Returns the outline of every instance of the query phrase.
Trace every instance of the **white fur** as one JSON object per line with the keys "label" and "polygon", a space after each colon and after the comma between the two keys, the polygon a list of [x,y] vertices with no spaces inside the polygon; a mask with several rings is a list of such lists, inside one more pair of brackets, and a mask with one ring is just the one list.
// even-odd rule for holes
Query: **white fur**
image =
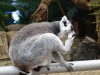
{"label": "white fur", "polygon": [[[62,18],[60,22],[60,26],[61,32],[57,35],[61,38],[62,38],[66,36],[66,32],[67,34],[71,29],[72,25],[70,21],[68,20],[66,16],[62,17]],[[65,28],[63,21],[65,21],[67,26]]]}

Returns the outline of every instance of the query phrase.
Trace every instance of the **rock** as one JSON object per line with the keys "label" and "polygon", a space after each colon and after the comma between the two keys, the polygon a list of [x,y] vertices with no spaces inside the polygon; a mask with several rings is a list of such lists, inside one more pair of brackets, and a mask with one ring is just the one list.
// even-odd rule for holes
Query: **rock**
{"label": "rock", "polygon": [[77,49],[75,54],[74,55],[73,59],[71,60],[76,61],[85,60],[89,60],[100,59],[100,47],[99,49],[100,45],[99,46],[96,42],[86,43],[85,44],[84,42],[80,44]]}

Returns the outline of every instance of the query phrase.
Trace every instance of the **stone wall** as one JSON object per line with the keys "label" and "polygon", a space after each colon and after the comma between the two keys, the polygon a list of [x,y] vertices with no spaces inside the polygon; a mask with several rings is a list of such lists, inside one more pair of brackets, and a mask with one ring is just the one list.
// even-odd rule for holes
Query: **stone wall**
{"label": "stone wall", "polygon": [[16,32],[21,29],[21,28],[25,26],[26,25],[20,25],[22,24],[18,25],[10,25],[6,27],[7,31],[8,32],[0,31],[0,66],[9,65],[11,65],[12,64],[9,58],[8,51],[9,49],[8,48],[10,44],[11,40]]}
{"label": "stone wall", "polygon": [[8,51],[9,42],[10,42],[12,37],[13,37],[14,34],[12,34],[16,32],[15,31],[5,32],[1,32],[0,30],[0,66],[9,65],[11,65],[12,64],[9,58]]}
{"label": "stone wall", "polygon": [[0,59],[8,58],[8,43],[7,39],[6,32],[0,32]]}

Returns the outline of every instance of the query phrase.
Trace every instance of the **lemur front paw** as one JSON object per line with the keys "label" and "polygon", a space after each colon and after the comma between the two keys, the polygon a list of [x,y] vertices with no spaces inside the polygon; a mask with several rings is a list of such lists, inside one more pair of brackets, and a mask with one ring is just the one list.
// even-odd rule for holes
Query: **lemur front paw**
{"label": "lemur front paw", "polygon": [[68,33],[68,39],[72,39],[73,40],[75,36],[75,34],[74,29],[72,32]]}

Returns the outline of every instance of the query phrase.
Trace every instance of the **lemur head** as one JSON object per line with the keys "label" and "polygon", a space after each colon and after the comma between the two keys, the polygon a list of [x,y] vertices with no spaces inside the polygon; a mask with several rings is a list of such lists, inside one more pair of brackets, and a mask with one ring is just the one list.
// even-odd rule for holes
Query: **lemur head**
{"label": "lemur head", "polygon": [[73,27],[71,22],[68,20],[66,16],[63,16],[61,20],[60,21],[60,29],[62,33],[67,34],[68,34],[73,31]]}

